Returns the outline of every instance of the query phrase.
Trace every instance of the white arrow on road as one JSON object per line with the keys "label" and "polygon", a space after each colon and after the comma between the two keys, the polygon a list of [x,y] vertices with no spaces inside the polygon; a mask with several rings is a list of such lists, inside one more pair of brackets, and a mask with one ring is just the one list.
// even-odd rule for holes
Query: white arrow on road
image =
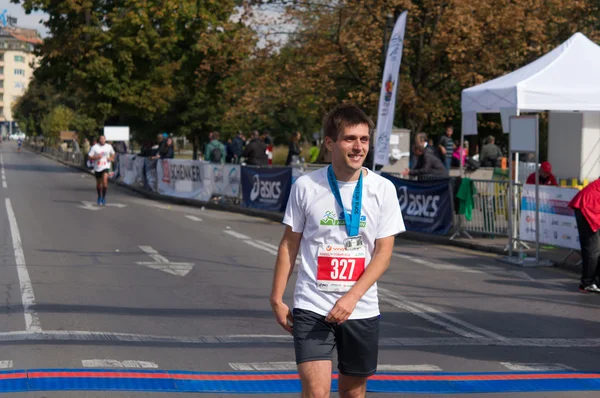
{"label": "white arrow on road", "polygon": [[160,254],[150,246],[139,246],[141,250],[151,256],[156,262],[137,262],[137,264],[146,266],[150,268],[178,276],[184,276],[188,274],[194,267],[194,263],[185,263],[171,262],[166,258]]}
{"label": "white arrow on road", "polygon": [[[83,206],[79,206],[79,204],[77,207],[88,210],[93,211],[97,211],[102,209],[102,206],[100,206],[92,202],[86,201],[82,201]],[[107,206],[120,208],[124,208],[128,205],[116,203],[109,203],[105,205]]]}

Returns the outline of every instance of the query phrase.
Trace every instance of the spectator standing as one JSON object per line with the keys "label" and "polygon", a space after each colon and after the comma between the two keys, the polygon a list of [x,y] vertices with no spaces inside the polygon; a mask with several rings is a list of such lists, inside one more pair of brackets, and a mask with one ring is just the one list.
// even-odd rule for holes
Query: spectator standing
{"label": "spectator standing", "polygon": [[260,166],[264,166],[268,165],[267,144],[260,138],[258,131],[253,131],[250,141],[244,150],[241,156],[243,156],[246,160],[246,165]]}
{"label": "spectator standing", "polygon": [[301,153],[300,140],[301,136],[299,132],[294,132],[291,136],[290,138],[287,159],[285,165],[288,166],[292,164],[294,157],[294,156],[298,157]]}
{"label": "spectator standing", "polygon": [[[232,155],[232,162],[236,164],[240,164],[240,159],[244,151],[245,138],[241,131],[232,139],[230,146],[231,151]],[[253,137],[255,132],[258,137],[258,132],[254,131],[254,132],[252,133]]]}
{"label": "spectator standing", "polygon": [[165,140],[165,144],[162,148],[154,158],[155,159],[173,159],[174,157],[174,146],[172,138],[171,139],[170,137]]}
{"label": "spectator standing", "polygon": [[572,200],[569,204],[570,208],[574,209],[580,241],[582,262],[582,275],[579,290],[584,293],[600,293],[600,288],[597,286],[600,282],[600,266],[598,266],[600,259],[600,179],[597,180],[588,185],[579,192]]}
{"label": "spectator standing", "polygon": [[453,153],[453,163],[459,167],[463,165],[468,157],[469,149],[469,143],[468,141],[464,141],[464,148],[459,145],[457,148]]}
{"label": "spectator standing", "polygon": [[206,160],[212,163],[218,163],[223,164],[225,163],[226,151],[224,144],[219,141],[220,134],[217,132],[212,132],[212,140],[206,145],[205,160]]}
{"label": "spectator standing", "polygon": [[313,140],[312,145],[309,152],[309,163],[315,163],[319,157],[320,149],[316,140]]}
{"label": "spectator standing", "polygon": [[447,123],[445,130],[445,134],[441,138],[438,146],[440,154],[442,155],[441,158],[446,168],[448,171],[451,167],[454,149],[454,144],[452,139],[453,131],[453,126]]}

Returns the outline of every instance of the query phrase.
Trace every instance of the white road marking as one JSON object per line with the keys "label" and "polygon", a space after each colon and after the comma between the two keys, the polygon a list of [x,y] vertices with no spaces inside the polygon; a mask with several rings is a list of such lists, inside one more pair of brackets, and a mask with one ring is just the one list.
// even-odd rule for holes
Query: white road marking
{"label": "white road marking", "polygon": [[171,262],[166,258],[160,254],[150,246],[139,246],[141,250],[151,256],[156,262],[137,262],[137,264],[146,266],[147,267],[177,276],[184,276],[188,274],[194,267],[194,263],[176,262]]}
{"label": "white road marking", "polygon": [[[401,296],[397,295],[386,289],[379,287],[380,299],[385,302],[397,308],[405,310],[428,321],[438,325],[451,332],[466,338],[481,338],[484,336],[500,341],[506,340],[505,338],[499,335],[463,321],[459,319],[441,312],[431,307],[421,304],[412,302]],[[229,230],[225,230],[224,232],[239,239],[243,239],[247,244],[277,256],[277,250],[272,248],[275,246],[261,241],[254,241],[248,236]]]}
{"label": "white road marking", "polygon": [[[204,345],[259,344],[293,344],[293,339],[291,335],[260,335],[256,334],[242,335],[173,336],[162,336],[138,334],[87,331],[43,331],[36,333],[22,331],[20,332],[0,332],[0,342],[114,342],[138,344],[166,344],[200,346]],[[511,347],[570,348],[600,348],[600,338],[580,339],[566,338],[556,339],[512,338],[501,341],[485,338],[437,337],[433,338],[384,338],[379,341],[380,347],[435,347],[478,346]]]}
{"label": "white road marking", "polygon": [[481,336],[458,327],[436,317],[432,314],[418,307],[415,307],[414,304],[403,298],[399,298],[393,294],[389,294],[385,289],[378,287],[379,297],[381,301],[399,309],[402,309],[430,322],[439,326],[448,331],[463,337],[473,339],[481,338]]}
{"label": "white road marking", "polygon": [[[426,315],[430,317],[436,316],[435,320],[437,324],[446,328],[451,327],[454,329],[462,330],[450,324],[451,323],[461,326],[466,330],[458,334],[468,338],[468,335],[473,335],[470,331],[475,332],[475,337],[479,337],[483,336],[500,341],[506,340],[506,338],[500,335],[469,323],[447,314],[421,303],[412,302],[403,297],[392,292],[390,290],[379,287],[377,287],[382,297],[382,301],[387,302],[392,305],[400,303],[420,310],[414,314],[417,315],[422,316]],[[439,318],[445,319],[445,321]]]}
{"label": "white road marking", "polygon": [[7,184],[5,172],[3,159],[2,155],[0,155],[0,159],[1,171],[2,184],[3,188],[7,188]]}
{"label": "white road marking", "polygon": [[15,215],[10,199],[6,198],[5,200],[12,238],[17,270],[20,286],[22,303],[24,308],[24,314],[26,329],[27,332],[40,333],[42,330],[38,314],[34,311],[35,303],[35,298],[31,281],[26,265],[20,234]]}
{"label": "white road marking", "polygon": [[273,249],[268,248],[254,241],[250,240],[245,240],[244,242],[249,245],[259,249],[267,252],[276,256],[278,253],[278,251]]}
{"label": "white road marking", "polygon": [[[80,208],[92,211],[97,211],[101,210],[103,206],[100,206],[92,202],[86,201],[82,201],[83,206],[78,205],[77,207]],[[112,207],[123,208],[127,207],[127,205],[118,203],[110,203],[106,204],[106,207]]]}
{"label": "white road marking", "polygon": [[432,365],[422,364],[424,365],[394,365],[380,364],[376,366],[378,371],[403,372],[416,372],[441,371],[442,369],[436,366]]}
{"label": "white road marking", "polygon": [[200,218],[192,215],[185,215],[185,217],[193,221],[195,221],[199,222],[204,221]]}
{"label": "white road marking", "polygon": [[251,238],[249,236],[229,230],[224,230],[223,232],[229,235],[242,240],[250,240]]}
{"label": "white road marking", "polygon": [[554,364],[538,363],[518,363],[504,362],[500,362],[500,364],[510,370],[515,371],[561,371],[574,370],[574,368],[558,363]]}
{"label": "white road marking", "polygon": [[[297,370],[296,362],[290,361],[288,362],[266,362],[244,363],[229,363],[229,365],[233,370],[240,371],[280,371]],[[433,365],[403,365],[377,364],[377,371],[404,372],[435,371],[441,371],[442,369]]]}
{"label": "white road marking", "polygon": [[9,369],[13,367],[13,361],[7,360],[3,361],[0,361],[0,369]]}
{"label": "white road marking", "polygon": [[256,242],[268,248],[270,248],[276,251],[280,250],[279,249],[279,246],[262,241],[258,240],[256,240]]}
{"label": "white road marking", "polygon": [[417,257],[396,253],[391,254],[395,257],[405,259],[428,267],[433,269],[445,271],[454,271],[468,273],[484,273],[478,270],[456,265],[445,263],[437,263]]}
{"label": "white road marking", "polygon": [[229,363],[229,365],[233,370],[242,371],[275,371],[296,370],[297,366],[295,362],[256,362],[254,363]]}
{"label": "white road marking", "polygon": [[157,364],[153,362],[132,360],[126,360],[122,361],[110,359],[92,359],[90,360],[82,360],[82,366],[88,368],[135,368],[154,369],[159,368]]}

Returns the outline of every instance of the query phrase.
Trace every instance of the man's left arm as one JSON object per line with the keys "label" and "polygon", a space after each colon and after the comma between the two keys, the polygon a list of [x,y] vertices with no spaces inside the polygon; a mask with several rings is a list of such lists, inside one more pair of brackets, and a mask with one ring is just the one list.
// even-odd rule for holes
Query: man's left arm
{"label": "man's left arm", "polygon": [[375,240],[375,250],[371,261],[353,287],[342,297],[338,300],[333,308],[329,313],[326,319],[329,322],[341,324],[347,320],[355,309],[357,303],[370,288],[375,283],[380,279],[389,266],[394,245],[395,235]]}

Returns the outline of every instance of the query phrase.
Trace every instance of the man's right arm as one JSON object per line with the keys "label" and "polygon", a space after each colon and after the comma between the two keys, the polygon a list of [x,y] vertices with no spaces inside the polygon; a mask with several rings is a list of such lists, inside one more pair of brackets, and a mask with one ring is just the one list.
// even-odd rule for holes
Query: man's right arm
{"label": "man's right arm", "polygon": [[441,154],[445,156],[447,154],[446,145],[446,137],[448,136],[442,136],[439,142],[439,144],[438,146],[441,153]]}
{"label": "man's right arm", "polygon": [[289,279],[293,271],[300,245],[302,233],[293,232],[292,227],[287,226],[282,239],[280,243],[276,262],[272,288],[270,299],[271,306],[275,314],[278,323],[288,332],[292,334],[292,327],[287,323],[292,321],[292,315],[290,309],[283,301],[283,296]]}

